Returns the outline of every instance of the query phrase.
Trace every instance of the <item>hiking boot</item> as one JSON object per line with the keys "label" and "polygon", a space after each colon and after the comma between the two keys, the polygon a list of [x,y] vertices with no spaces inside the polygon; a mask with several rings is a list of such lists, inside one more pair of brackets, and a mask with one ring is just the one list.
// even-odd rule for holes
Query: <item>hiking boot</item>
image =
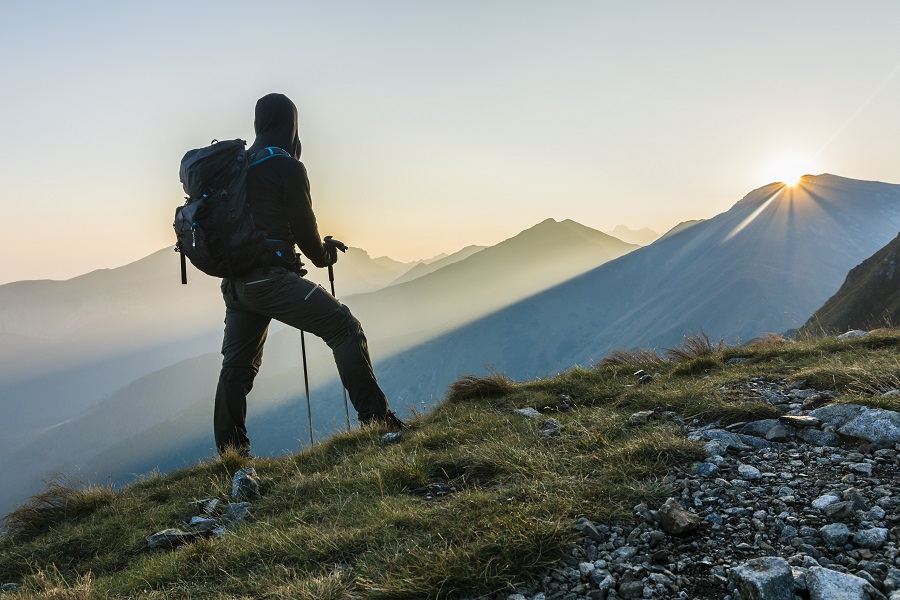
{"label": "hiking boot", "polygon": [[389,411],[383,415],[373,415],[360,420],[362,426],[381,427],[387,427],[396,431],[402,431],[411,429],[406,423],[399,419],[393,411]]}

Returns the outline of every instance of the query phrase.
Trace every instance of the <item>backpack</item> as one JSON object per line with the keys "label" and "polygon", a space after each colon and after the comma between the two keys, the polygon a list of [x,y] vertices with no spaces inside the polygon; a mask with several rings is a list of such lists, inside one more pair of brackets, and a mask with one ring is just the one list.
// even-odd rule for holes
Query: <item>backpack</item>
{"label": "backpack", "polygon": [[186,257],[199,270],[214,277],[233,278],[267,263],[269,251],[266,244],[266,234],[254,226],[246,191],[246,178],[248,169],[274,156],[291,156],[285,150],[275,147],[266,148],[267,155],[258,160],[247,155],[245,140],[236,139],[222,142],[215,141],[209,146],[188,151],[183,157],[180,167],[180,179],[187,197],[184,205],[176,208],[173,226],[177,237],[175,249],[181,256],[182,283],[187,284]]}

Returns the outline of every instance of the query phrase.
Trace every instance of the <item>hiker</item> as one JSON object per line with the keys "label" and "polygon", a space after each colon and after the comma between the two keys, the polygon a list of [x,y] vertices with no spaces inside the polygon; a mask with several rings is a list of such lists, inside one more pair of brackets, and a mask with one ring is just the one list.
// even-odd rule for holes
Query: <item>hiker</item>
{"label": "hiker", "polygon": [[[297,109],[291,100],[282,94],[268,94],[256,103],[254,124],[256,139],[248,151],[253,161],[270,156],[250,169],[247,176],[247,196],[256,228],[265,232],[271,253],[268,266],[261,266],[243,275],[223,279],[222,288],[226,309],[222,367],[215,396],[214,425],[216,445],[220,455],[229,447],[249,456],[250,444],[245,427],[246,399],[260,366],[269,323],[273,319],[320,337],[332,349],[340,377],[362,424],[384,424],[400,430],[406,426],[389,410],[387,399],[376,381],[362,328],[347,308],[321,287],[303,277],[306,273],[294,249],[295,244],[317,268],[327,267],[337,262],[337,248],[321,241],[312,207],[306,169],[300,161],[301,147],[298,135]],[[282,148],[288,155],[272,153],[268,148]]]}

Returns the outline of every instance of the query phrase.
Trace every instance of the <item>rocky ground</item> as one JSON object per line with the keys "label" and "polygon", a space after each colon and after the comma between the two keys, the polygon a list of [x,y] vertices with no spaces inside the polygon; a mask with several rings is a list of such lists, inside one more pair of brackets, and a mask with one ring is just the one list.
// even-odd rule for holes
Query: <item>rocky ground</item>
{"label": "rocky ground", "polygon": [[[846,404],[824,405],[836,397],[832,391],[809,389],[804,382],[769,381],[759,377],[734,388],[752,398],[762,398],[785,411],[781,418],[732,425],[726,428],[683,422],[691,439],[705,443],[708,459],[666,479],[672,495],[661,507],[635,506],[635,524],[603,524],[582,520],[576,525],[584,536],[564,563],[543,575],[538,586],[492,596],[492,600],[547,600],[661,598],[733,600],[837,600],[900,599],[900,413]],[[633,415],[633,423],[659,418],[679,419],[676,415],[650,411]],[[887,390],[885,396],[900,396],[900,390]]]}

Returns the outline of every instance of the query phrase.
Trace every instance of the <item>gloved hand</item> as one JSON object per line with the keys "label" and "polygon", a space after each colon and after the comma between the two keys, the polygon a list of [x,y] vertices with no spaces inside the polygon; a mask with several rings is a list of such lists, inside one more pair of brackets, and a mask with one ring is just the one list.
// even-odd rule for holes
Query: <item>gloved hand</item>
{"label": "gloved hand", "polygon": [[335,246],[327,243],[323,245],[328,256],[327,264],[323,266],[328,266],[333,265],[337,262],[338,258],[338,248]]}

